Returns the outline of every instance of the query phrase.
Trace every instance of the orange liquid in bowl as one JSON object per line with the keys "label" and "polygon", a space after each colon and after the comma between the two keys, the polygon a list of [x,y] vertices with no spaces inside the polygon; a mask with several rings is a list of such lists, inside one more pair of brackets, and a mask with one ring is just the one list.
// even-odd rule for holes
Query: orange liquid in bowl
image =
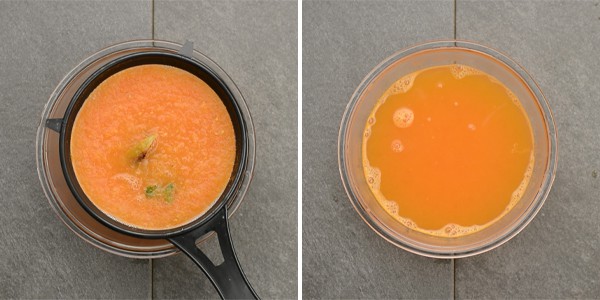
{"label": "orange liquid in bowl", "polygon": [[529,121],[519,101],[509,89],[492,76],[470,67],[459,65],[447,65],[421,70],[403,77],[394,83],[379,100],[370,115],[365,128],[363,140],[363,168],[369,187],[383,208],[397,220],[409,228],[435,236],[454,237],[469,234],[485,228],[508,212],[521,198],[531,176],[534,161],[532,132]]}
{"label": "orange liquid in bowl", "polygon": [[87,197],[101,210],[118,221],[141,229],[169,229],[189,223],[207,211],[218,199],[226,187],[232,172],[236,151],[234,129],[226,108],[216,93],[204,82],[192,74],[177,68],[160,65],[144,65],[126,69],[106,79],[89,95],[77,115],[71,136],[71,158],[76,177]]}

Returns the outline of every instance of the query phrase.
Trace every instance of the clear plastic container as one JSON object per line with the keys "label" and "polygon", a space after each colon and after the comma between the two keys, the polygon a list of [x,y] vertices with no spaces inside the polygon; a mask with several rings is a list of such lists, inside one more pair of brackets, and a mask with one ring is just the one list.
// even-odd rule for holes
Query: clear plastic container
{"label": "clear plastic container", "polygon": [[[246,120],[248,140],[248,162],[239,190],[227,203],[229,218],[233,215],[241,203],[248,188],[253,173],[255,154],[255,135],[250,113],[240,92],[228,75],[214,62],[202,54],[194,50],[191,43],[183,46],[172,42],[153,40],[138,40],[117,44],[101,50],[87,58],[65,76],[51,95],[44,109],[38,129],[36,143],[36,158],[38,174],[45,194],[54,210],[67,227],[84,240],[101,249],[118,255],[135,258],[155,258],[167,256],[179,252],[177,248],[167,240],[159,239],[140,239],[117,232],[100,223],[84,210],[68,188],[61,166],[59,155],[59,134],[46,126],[48,120],[63,118],[66,110],[75,92],[86,79],[94,72],[113,60],[132,53],[146,52],[150,51],[155,52],[178,53],[194,59],[211,70],[222,79],[232,93],[241,110],[242,117]],[[197,243],[200,243],[210,237],[206,236]]]}
{"label": "clear plastic container", "polygon": [[[419,45],[396,53],[381,63],[370,72],[354,92],[343,116],[339,133],[338,148],[339,169],[345,189],[352,204],[365,222],[377,233],[392,244],[411,252],[425,256],[439,258],[455,258],[471,256],[488,251],[503,244],[521,231],[534,217],[542,206],[550,190],[555,174],[557,163],[557,135],[551,111],[539,87],[524,69],[508,57],[487,47],[470,42],[456,41],[440,41]],[[530,121],[533,133],[535,162],[530,182],[520,201],[503,217],[486,228],[472,234],[456,237],[437,237],[409,229],[396,220],[383,209],[372,193],[364,176],[362,162],[362,143],[363,131],[369,115],[378,99],[395,81],[403,76],[424,68],[451,64],[460,64],[473,67],[494,76],[515,93],[519,99]]]}

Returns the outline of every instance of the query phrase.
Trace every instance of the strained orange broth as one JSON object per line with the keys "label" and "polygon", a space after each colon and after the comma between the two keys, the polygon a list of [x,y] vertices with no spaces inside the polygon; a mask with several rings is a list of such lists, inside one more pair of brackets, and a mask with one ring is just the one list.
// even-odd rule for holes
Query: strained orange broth
{"label": "strained orange broth", "polygon": [[534,161],[532,131],[527,117],[518,99],[509,89],[492,76],[474,68],[462,65],[446,65],[421,70],[400,78],[381,96],[370,115],[364,130],[362,153],[364,173],[371,190],[384,209],[405,226],[432,235],[445,237],[466,235],[485,228],[505,214],[519,201],[529,181]]}

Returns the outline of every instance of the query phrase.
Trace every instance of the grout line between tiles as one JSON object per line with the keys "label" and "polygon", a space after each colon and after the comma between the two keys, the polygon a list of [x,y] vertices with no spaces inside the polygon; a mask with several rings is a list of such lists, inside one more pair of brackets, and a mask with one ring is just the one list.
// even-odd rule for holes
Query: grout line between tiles
{"label": "grout line between tiles", "polygon": [[456,265],[455,267],[456,262],[455,259],[451,259],[452,273],[452,283],[451,298],[454,300],[456,299]]}
{"label": "grout line between tiles", "polygon": [[454,40],[458,39],[457,38],[457,0],[454,0],[453,13],[453,30]]}
{"label": "grout line between tiles", "polygon": [[155,0],[152,0],[151,3],[151,9],[152,25],[151,29],[152,39],[154,39],[155,35]]}
{"label": "grout line between tiles", "polygon": [[154,299],[154,293],[153,295],[154,290],[153,283],[153,259],[149,259],[150,273],[150,291],[149,293],[150,299]]}

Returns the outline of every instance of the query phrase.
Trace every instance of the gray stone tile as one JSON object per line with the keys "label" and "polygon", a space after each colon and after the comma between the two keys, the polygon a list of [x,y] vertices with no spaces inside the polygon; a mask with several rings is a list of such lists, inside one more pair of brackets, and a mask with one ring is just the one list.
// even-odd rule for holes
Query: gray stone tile
{"label": "gray stone tile", "polygon": [[600,170],[600,141],[597,136],[600,126],[598,99],[600,92],[600,63],[597,50],[600,46],[600,4],[596,1],[459,1],[457,7],[457,38],[478,41],[506,53],[526,68],[539,83],[553,110],[558,129],[559,143],[559,157],[558,170],[552,191],[540,213],[526,229],[502,247],[486,254],[456,261],[456,293],[459,298],[596,298],[600,295],[600,262],[596,259],[600,254],[600,206],[598,202],[600,179],[592,175]]}
{"label": "gray stone tile", "polygon": [[97,249],[78,238],[55,216],[42,191],[36,171],[35,154],[35,136],[41,113],[50,94],[63,76],[85,57],[101,48],[120,41],[137,38],[149,38],[151,33],[151,4],[147,1],[93,2],[51,1],[0,1],[0,92],[0,192],[2,196],[0,214],[0,298],[146,298],[150,296],[150,270],[149,261],[128,259],[109,254]]}
{"label": "gray stone tile", "polygon": [[303,6],[303,225],[303,297],[311,298],[452,298],[452,261],[437,260],[420,257],[399,249],[383,240],[364,223],[352,207],[343,189],[338,170],[337,157],[337,142],[339,126],[343,112],[354,90],[366,74],[381,61],[398,50],[426,40],[453,38],[453,1],[304,1]]}
{"label": "gray stone tile", "polygon": [[[259,295],[264,298],[296,298],[297,292],[297,70],[297,3],[293,1],[156,1],[155,6],[155,38],[182,42],[187,39],[195,41],[195,48],[213,59],[230,75],[245,97],[253,117],[257,140],[257,157],[254,177],[245,200],[232,220],[231,230],[236,250],[245,273]],[[158,298],[215,298],[217,294],[199,269],[188,259],[182,255],[154,261],[154,295]],[[215,247],[208,246],[209,251],[215,251]]]}

